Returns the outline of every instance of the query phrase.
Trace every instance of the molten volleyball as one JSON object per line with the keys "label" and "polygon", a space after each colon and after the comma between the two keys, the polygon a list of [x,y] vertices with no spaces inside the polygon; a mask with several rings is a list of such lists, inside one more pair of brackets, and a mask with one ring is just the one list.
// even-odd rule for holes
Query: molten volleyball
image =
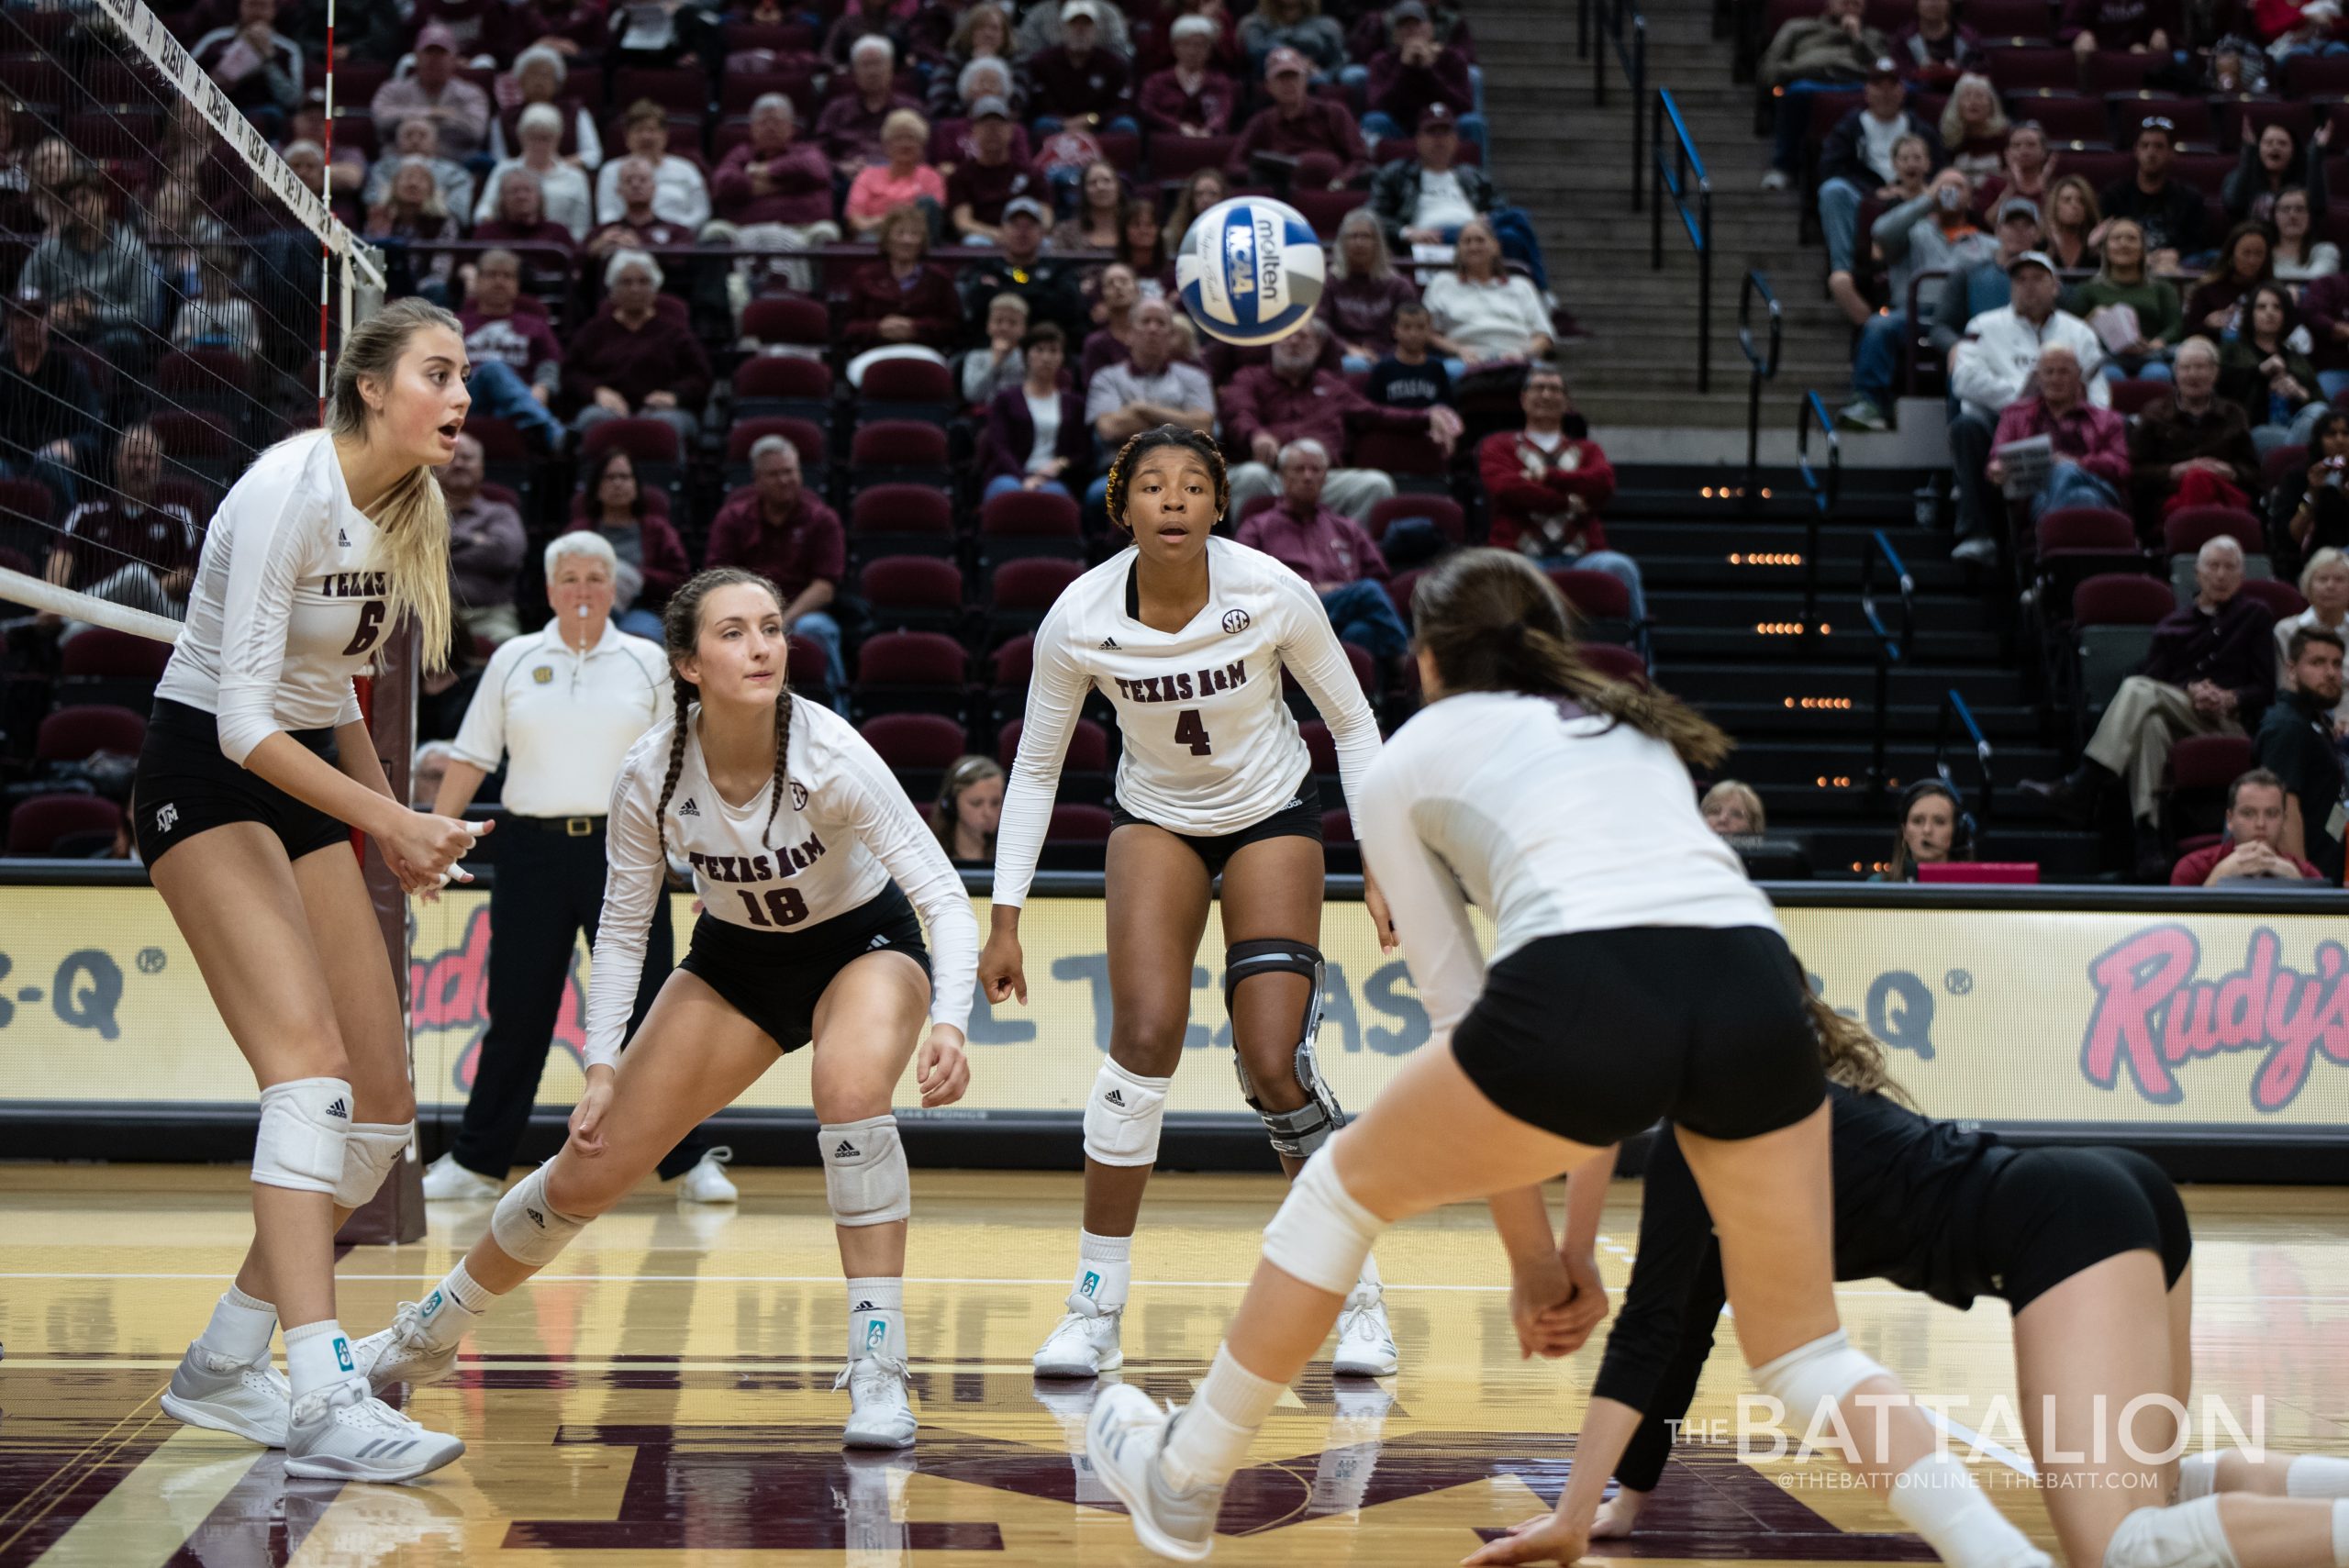
{"label": "molten volleyball", "polygon": [[1288,206],[1264,197],[1244,195],[1221,202],[1199,216],[1184,238],[1176,256],[1176,277],[1183,304],[1198,328],[1217,339],[1241,346],[1264,346],[1299,329],[1311,317],[1322,292],[1326,269],[1323,250],[1308,220]]}

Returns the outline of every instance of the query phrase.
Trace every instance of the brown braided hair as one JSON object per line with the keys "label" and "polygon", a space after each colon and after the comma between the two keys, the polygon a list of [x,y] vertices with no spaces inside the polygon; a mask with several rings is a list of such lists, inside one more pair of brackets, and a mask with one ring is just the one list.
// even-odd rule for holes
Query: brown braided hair
{"label": "brown braided hair", "polygon": [[1804,984],[1804,998],[1809,1018],[1820,1043],[1828,1079],[1858,1094],[1883,1095],[1912,1109],[1918,1108],[1904,1088],[1889,1075],[1883,1045],[1858,1021],[1839,1015]]}
{"label": "brown braided hair", "polygon": [[[785,601],[776,584],[763,575],[738,567],[718,567],[698,573],[675,591],[663,612],[663,645],[671,663],[674,690],[674,726],[666,772],[656,811],[656,836],[665,857],[665,811],[682,771],[690,721],[687,706],[698,698],[697,687],[682,675],[680,663],[696,653],[703,606],[710,593],[729,585],[754,585],[768,593],[780,612]],[[775,700],[775,749],[769,813],[762,830],[762,847],[765,847],[787,783],[787,752],[792,714],[787,660]]]}
{"label": "brown braided hair", "polygon": [[1734,744],[1723,731],[1685,704],[1659,690],[1608,679],[1590,668],[1578,655],[1571,609],[1551,580],[1520,554],[1492,549],[1458,550],[1423,576],[1412,595],[1415,647],[1431,653],[1446,690],[1510,692],[1570,697],[1585,709],[1666,742],[1692,768],[1712,770],[1725,759]]}
{"label": "brown braided hair", "polygon": [[1213,479],[1216,520],[1220,521],[1230,509],[1230,484],[1225,459],[1214,439],[1205,432],[1173,424],[1166,424],[1132,434],[1122,445],[1108,470],[1105,497],[1106,512],[1113,526],[1130,534],[1131,530],[1125,517],[1129,480],[1142,458],[1153,450],[1179,447],[1199,459],[1208,470]]}

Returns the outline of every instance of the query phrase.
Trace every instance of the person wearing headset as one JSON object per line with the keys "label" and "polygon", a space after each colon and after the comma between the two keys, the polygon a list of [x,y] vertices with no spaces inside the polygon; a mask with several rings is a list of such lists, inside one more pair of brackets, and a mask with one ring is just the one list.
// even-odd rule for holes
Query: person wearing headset
{"label": "person wearing headset", "polygon": [[1973,859],[1973,824],[1954,789],[1936,777],[1913,783],[1902,793],[1895,842],[1887,864],[1870,877],[1871,882],[1912,882],[1918,880],[1918,865]]}

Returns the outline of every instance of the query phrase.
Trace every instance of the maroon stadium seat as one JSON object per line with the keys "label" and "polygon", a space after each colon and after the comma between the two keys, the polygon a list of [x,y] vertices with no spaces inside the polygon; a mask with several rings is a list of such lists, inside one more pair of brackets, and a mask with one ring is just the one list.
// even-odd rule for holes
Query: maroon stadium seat
{"label": "maroon stadium seat", "polygon": [[[1063,762],[1064,773],[1106,773],[1111,764],[1108,733],[1100,724],[1080,717],[1074,724]],[[1002,726],[997,736],[996,760],[1008,769],[1015,762],[1019,740],[1024,731],[1024,718],[1013,718]]]}
{"label": "maroon stadium seat", "polygon": [[923,484],[880,484],[859,490],[852,501],[848,528],[848,542],[852,556],[860,561],[892,555],[952,556],[958,545],[951,500],[944,492]]}
{"label": "maroon stadium seat", "polygon": [[1032,674],[1033,634],[1022,634],[1006,640],[990,656],[992,684],[996,692],[1024,694]]}
{"label": "maroon stadium seat", "polygon": [[1585,664],[1608,679],[1642,685],[1647,684],[1647,667],[1637,651],[1631,648],[1604,643],[1579,643],[1576,651]]}
{"label": "maroon stadium seat", "polygon": [[729,432],[727,457],[728,465],[747,464],[751,448],[767,435],[781,435],[791,440],[801,457],[804,470],[811,473],[822,469],[827,446],[823,430],[805,418],[776,416],[738,420]]}
{"label": "maroon stadium seat", "polygon": [[2163,822],[2173,841],[2192,834],[2218,832],[2223,826],[2226,793],[2235,779],[2258,765],[2253,741],[2241,735],[2206,735],[2182,738],[2171,747],[2165,772],[2167,804]]}
{"label": "maroon stadium seat", "polygon": [[1350,814],[1342,806],[1325,810],[1322,816],[1322,836],[1325,843],[1331,845],[1351,845],[1357,842]]}
{"label": "maroon stadium seat", "polygon": [[1449,497],[1431,495],[1398,495],[1375,503],[1364,524],[1374,541],[1383,542],[1388,528],[1398,519],[1422,517],[1433,522],[1449,541],[1455,544],[1465,542],[1465,521],[1460,504]]}
{"label": "maroon stadium seat", "polygon": [[1986,52],[1986,64],[1991,81],[2003,93],[2050,89],[2075,90],[2080,83],[2081,66],[2077,55],[2069,48],[2001,48]]}
{"label": "maroon stadium seat", "polygon": [[33,795],[17,806],[8,818],[6,853],[11,856],[46,856],[55,852],[61,839],[104,837],[110,841],[118,829],[123,817],[119,806],[103,796],[83,794]]}
{"label": "maroon stadium seat", "polygon": [[982,563],[989,564],[1021,556],[1052,555],[1081,559],[1085,551],[1078,505],[1072,497],[1046,491],[1008,490],[985,501],[979,511],[979,548]]}
{"label": "maroon stadium seat", "polygon": [[80,705],[61,708],[42,718],[36,733],[35,761],[41,763],[79,762],[101,751],[136,758],[142,747],[146,728],[146,718],[132,710],[109,706]]}
{"label": "maroon stadium seat", "polygon": [[2265,541],[2260,522],[2247,511],[2221,506],[2204,506],[2180,508],[2164,519],[2164,550],[2173,557],[2195,555],[2210,539],[2231,535],[2247,552],[2255,551]]}
{"label": "maroon stadium seat", "polygon": [[757,354],[740,362],[732,377],[733,408],[737,419],[787,416],[821,425],[829,423],[833,379],[830,369],[821,361],[793,354]]}
{"label": "maroon stadium seat", "polygon": [[105,628],[91,627],[62,644],[59,674],[64,678],[130,678],[159,679],[171,653],[171,644]]}
{"label": "maroon stadium seat", "polygon": [[2099,573],[2125,573],[2144,568],[2146,558],[2137,540],[2134,525],[2127,514],[2110,508],[2084,506],[2053,509],[2040,517],[2036,532],[2040,604],[2043,614],[2059,623],[2070,617],[2074,592],[2080,582]]}
{"label": "maroon stadium seat", "polygon": [[1091,805],[1065,803],[1054,805],[1046,835],[1047,843],[1106,843],[1113,828],[1113,820],[1107,807]]}
{"label": "maroon stadium seat", "polygon": [[655,418],[618,417],[601,421],[588,428],[581,442],[581,467],[591,468],[605,453],[615,449],[625,450],[638,463],[677,463],[680,460],[680,439],[675,427]]}
{"label": "maroon stadium seat", "polygon": [[858,489],[883,484],[924,484],[943,490],[952,484],[947,433],[940,425],[907,419],[882,419],[860,426],[852,439],[851,451],[852,480]]}
{"label": "maroon stadium seat", "polygon": [[893,713],[873,718],[859,726],[859,732],[892,769],[944,770],[968,751],[968,739],[961,725],[950,717],[930,713]]}
{"label": "maroon stadium seat", "polygon": [[829,313],[822,303],[799,295],[776,295],[751,298],[745,306],[742,321],[742,334],[762,346],[785,345],[821,348],[829,346],[831,335]]}
{"label": "maroon stadium seat", "polygon": [[867,603],[875,627],[884,629],[930,629],[952,631],[964,617],[964,581],[960,568],[952,561],[930,555],[892,555],[867,562],[857,575],[857,592]]}
{"label": "maroon stadium seat", "polygon": [[1200,168],[1224,168],[1240,139],[1234,136],[1196,138],[1163,136],[1154,139],[1151,146],[1151,173],[1161,182],[1181,182]]}
{"label": "maroon stadium seat", "polygon": [[2294,585],[2276,579],[2246,579],[2240,590],[2244,595],[2267,606],[2276,619],[2280,622],[2300,615],[2308,608],[2308,603]]}
{"label": "maroon stadium seat", "polygon": [[1299,726],[1300,734],[1308,747],[1312,773],[1317,775],[1335,775],[1340,772],[1336,747],[1327,725],[1319,719],[1302,721]]}
{"label": "maroon stadium seat", "polygon": [[2155,403],[2170,397],[2174,390],[2171,382],[2148,379],[2124,379],[2112,384],[2110,391],[2112,411],[2126,417],[2140,413]]}
{"label": "maroon stadium seat", "polygon": [[2072,598],[2075,622],[2076,626],[2154,626],[2177,607],[2174,593],[2167,584],[2142,574],[2113,573],[2091,577],[2078,584]]}

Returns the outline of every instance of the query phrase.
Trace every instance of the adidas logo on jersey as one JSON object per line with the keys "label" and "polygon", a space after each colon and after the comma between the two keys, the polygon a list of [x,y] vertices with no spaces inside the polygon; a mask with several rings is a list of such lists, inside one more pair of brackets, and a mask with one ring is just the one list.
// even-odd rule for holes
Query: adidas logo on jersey
{"label": "adidas logo on jersey", "polygon": [[678,809],[679,817],[700,816],[697,806],[693,797],[688,797]]}
{"label": "adidas logo on jersey", "polygon": [[1104,1096],[1105,1102],[1108,1104],[1122,1106],[1126,1104],[1119,1090],[1112,1087]]}
{"label": "adidas logo on jersey", "polygon": [[346,529],[338,527],[338,546],[341,548],[350,548],[351,542],[349,538]]}
{"label": "adidas logo on jersey", "polygon": [[874,951],[885,948],[890,945],[890,940],[886,934],[876,934],[868,944],[868,951]]}
{"label": "adidas logo on jersey", "polygon": [[1102,651],[1121,651],[1114,638],[1105,638],[1099,646]]}
{"label": "adidas logo on jersey", "polygon": [[350,1116],[346,1099],[338,1096],[327,1108],[325,1115],[348,1120]]}
{"label": "adidas logo on jersey", "polygon": [[858,1157],[859,1151],[852,1142],[843,1139],[832,1152],[835,1159]]}

